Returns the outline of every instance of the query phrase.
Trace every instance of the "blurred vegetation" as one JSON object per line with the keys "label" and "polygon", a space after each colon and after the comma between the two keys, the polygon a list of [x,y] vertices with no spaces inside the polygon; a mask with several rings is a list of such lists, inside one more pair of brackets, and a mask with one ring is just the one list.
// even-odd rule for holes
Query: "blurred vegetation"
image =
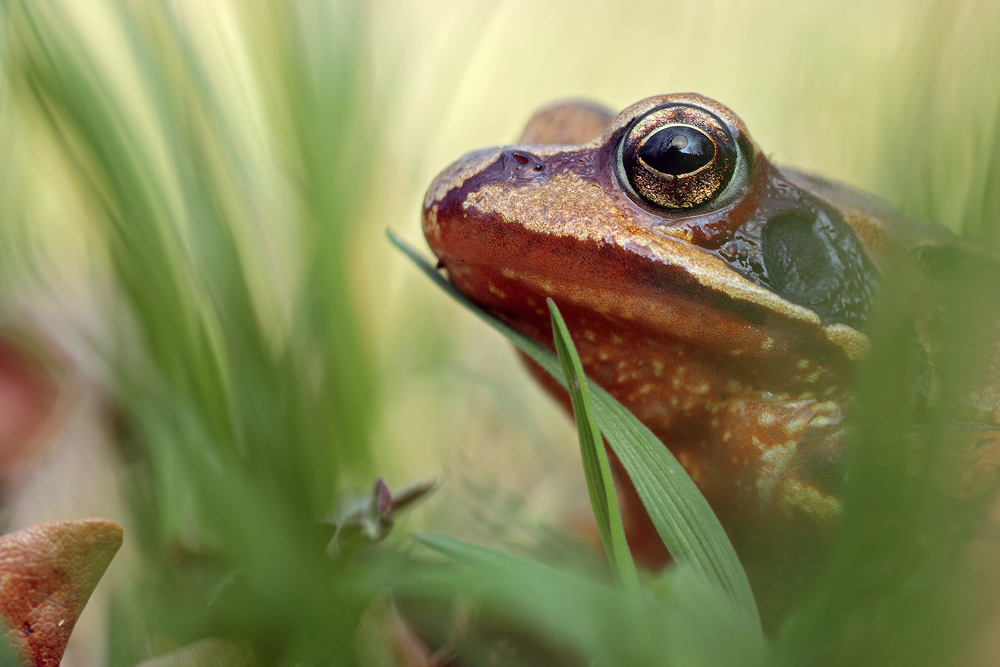
{"label": "blurred vegetation", "polygon": [[[455,474],[419,524],[552,556],[544,529],[587,498],[568,424],[528,386],[499,336],[483,341],[481,325],[430,288],[381,237],[387,223],[417,240],[416,207],[432,174],[472,147],[511,140],[534,107],[558,96],[593,96],[618,107],[661,91],[698,90],[734,107],[774,159],[824,172],[996,246],[1000,188],[1000,11],[990,3],[636,3],[627,10],[600,3],[406,3],[347,0],[284,2],[92,2],[5,0],[0,128],[0,279],[6,296],[25,288],[82,299],[114,324],[111,336],[93,343],[110,370],[133,519],[128,537],[141,545],[142,560],[118,595],[111,623],[111,664],[129,665],[162,650],[210,636],[227,636],[249,645],[260,664],[379,664],[361,644],[389,586],[447,636],[456,592],[504,629],[527,624],[547,657],[583,656],[609,664],[712,664],[757,641],[732,615],[727,595],[690,569],[671,570],[640,600],[619,594],[600,576],[546,566],[438,538],[429,545],[472,568],[454,568],[405,539],[333,560],[326,554],[337,500],[385,475],[393,489],[444,468]],[[985,622],[983,602],[961,559],[987,500],[957,501],[943,487],[937,467],[978,341],[977,323],[995,306],[993,274],[972,268],[944,275],[940,298],[958,313],[939,334],[950,373],[933,410],[915,406],[912,360],[900,343],[915,315],[909,296],[892,299],[873,329],[872,357],[865,371],[844,524],[828,572],[815,594],[756,658],[782,664],[912,664],[956,661]],[[923,449],[921,475],[911,476],[914,441]],[[493,645],[483,638],[468,654],[487,658]],[[886,294],[906,294],[890,279]]]}
{"label": "blurred vegetation", "polygon": [[[375,385],[371,354],[355,325],[345,261],[374,142],[361,85],[361,9],[353,3],[266,4],[238,15],[246,63],[270,93],[250,102],[256,109],[230,103],[223,73],[208,70],[193,34],[209,10],[163,3],[100,7],[118,49],[98,50],[78,28],[70,7],[15,2],[9,9],[11,88],[49,122],[54,140],[75,169],[94,230],[106,249],[112,287],[128,307],[120,335],[132,351],[115,360],[121,418],[130,454],[135,520],[132,538],[143,542],[147,571],[132,600],[146,611],[139,615],[125,603],[116,616],[113,661],[128,664],[151,631],[190,638],[220,633],[252,638],[259,659],[268,664],[288,654],[312,660],[346,653],[363,601],[342,592],[340,576],[325,555],[326,532],[318,522],[331,512],[342,480],[373,478],[369,441]],[[255,111],[268,119],[266,143],[256,142],[245,116]],[[266,164],[253,159],[255,151],[266,152]]]}

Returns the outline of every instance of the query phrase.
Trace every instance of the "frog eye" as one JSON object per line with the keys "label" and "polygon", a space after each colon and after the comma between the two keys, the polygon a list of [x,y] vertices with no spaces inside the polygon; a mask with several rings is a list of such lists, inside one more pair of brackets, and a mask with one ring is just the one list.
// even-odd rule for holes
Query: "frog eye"
{"label": "frog eye", "polygon": [[735,169],[738,155],[736,143],[726,125],[714,115],[698,107],[687,105],[675,105],[654,110],[636,120],[622,142],[619,165],[621,175],[641,199],[655,206],[670,209],[690,209],[709,202],[727,187]]}

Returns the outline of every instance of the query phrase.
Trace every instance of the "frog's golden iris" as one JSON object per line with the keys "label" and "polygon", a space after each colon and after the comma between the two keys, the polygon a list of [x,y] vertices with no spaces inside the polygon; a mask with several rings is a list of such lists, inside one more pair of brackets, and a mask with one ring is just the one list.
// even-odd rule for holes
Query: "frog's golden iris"
{"label": "frog's golden iris", "polygon": [[702,108],[691,105],[672,105],[653,110],[635,121],[621,144],[619,170],[623,182],[642,202],[666,209],[690,209],[710,202],[726,189],[734,173],[738,158],[738,149],[731,132],[719,118]]}

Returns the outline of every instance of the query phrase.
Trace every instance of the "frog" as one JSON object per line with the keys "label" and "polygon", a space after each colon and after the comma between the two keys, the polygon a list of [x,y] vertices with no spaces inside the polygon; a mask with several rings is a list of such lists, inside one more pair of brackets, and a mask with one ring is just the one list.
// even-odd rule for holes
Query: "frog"
{"label": "frog", "polygon": [[[517,144],[473,151],[443,170],[429,186],[422,207],[424,237],[451,282],[469,299],[524,334],[552,348],[553,340],[546,300],[552,298],[565,318],[587,375],[623,404],[667,446],[707,499],[740,556],[765,617],[779,618],[818,575],[842,513],[850,421],[858,373],[871,345],[867,330],[887,272],[901,255],[912,259],[907,279],[915,291],[932,288],[933,268],[960,251],[996,264],[996,258],[939,225],[906,215],[886,202],[823,176],[773,164],[732,109],[706,96],[688,93],[650,96],[616,114],[599,104],[581,101],[559,102],[539,110],[528,122]],[[995,444],[1000,416],[1000,351],[994,343],[965,407],[967,420]],[[637,496],[615,464],[629,544],[640,560],[654,567],[669,559]],[[941,353],[919,319],[911,339],[921,372],[916,392],[931,401],[939,384],[933,366]],[[529,362],[532,373],[562,402],[569,403],[556,382]],[[995,445],[990,456],[979,468],[993,471],[998,465]]]}

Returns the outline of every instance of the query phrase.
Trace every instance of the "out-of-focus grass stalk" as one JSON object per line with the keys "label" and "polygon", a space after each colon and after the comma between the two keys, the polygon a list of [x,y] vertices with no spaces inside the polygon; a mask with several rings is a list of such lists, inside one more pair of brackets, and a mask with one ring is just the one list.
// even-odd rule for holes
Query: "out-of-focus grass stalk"
{"label": "out-of-focus grass stalk", "polygon": [[[373,480],[368,437],[376,382],[355,311],[348,273],[352,236],[375,145],[370,129],[377,121],[363,84],[365,17],[360,2],[229,3],[212,7],[167,2],[94,4],[92,18],[70,3],[10,2],[7,65],[13,88],[29,111],[43,114],[94,205],[93,219],[108,248],[113,274],[127,304],[120,344],[137,352],[118,356],[120,408],[132,442],[142,453],[133,466],[139,530],[153,563],[142,586],[149,595],[140,614],[123,611],[115,658],[134,661],[148,632],[192,640],[224,629],[251,642],[260,660],[330,660],[348,648],[363,599],[345,593],[323,548],[330,535],[317,521],[330,513],[341,482]],[[196,31],[199,21],[213,21],[236,35],[236,56],[254,74],[240,86],[230,79],[239,69],[204,57],[207,36]],[[205,608],[205,594],[214,588],[215,603]],[[108,32],[99,50],[97,25]],[[282,243],[292,248],[291,257],[281,257]]]}
{"label": "out-of-focus grass stalk", "polygon": [[[995,431],[962,420],[963,411],[979,371],[996,351],[995,334],[1000,317],[997,288],[1000,267],[981,262],[974,254],[944,250],[939,260],[932,246],[924,252],[928,266],[940,260],[935,290],[916,301],[902,261],[887,264],[880,304],[870,328],[872,347],[859,379],[857,411],[852,421],[850,461],[844,493],[844,514],[829,564],[814,594],[781,632],[776,643],[775,664],[963,664],[980,637],[1000,586],[977,541],[992,534],[986,514],[997,498],[996,464],[990,464]],[[914,351],[913,336],[918,326],[939,345],[933,349],[937,382],[927,395],[926,366]]]}
{"label": "out-of-focus grass stalk", "polygon": [[873,186],[910,214],[950,226],[954,231],[999,248],[998,223],[1000,219],[1000,159],[995,148],[1000,142],[1000,97],[992,84],[1000,71],[1000,7],[994,3],[973,1],[960,3],[928,3],[918,6],[908,5],[907,45],[901,45],[906,67],[891,72],[883,92],[882,113],[871,119],[879,130],[873,149],[874,161]]}
{"label": "out-of-focus grass stalk", "polygon": [[[844,496],[844,516],[829,566],[812,599],[794,616],[775,642],[775,664],[962,664],[970,658],[997,602],[998,580],[981,558],[982,541],[996,538],[987,512],[997,499],[996,469],[989,472],[991,452],[987,446],[996,434],[988,427],[964,421],[963,413],[977,398],[979,373],[995,366],[997,328],[1000,321],[1000,277],[995,256],[969,249],[939,248],[934,242],[907,248],[883,266],[881,292],[868,332],[873,346],[858,379],[857,409],[852,423],[850,464]],[[971,70],[956,67],[966,48],[985,48],[983,43],[963,42],[963,31],[980,30],[998,15],[984,4],[982,22],[942,4],[925,7],[917,26],[922,38],[911,69],[896,78],[902,95],[886,106],[903,112],[882,122],[880,181],[899,194],[901,203],[913,214],[934,219],[951,210],[964,235],[995,249],[1000,235],[1000,101],[995,88],[982,98],[983,86],[1000,68],[994,37],[992,57]],[[915,261],[930,279],[928,291],[915,293],[909,271]],[[914,335],[930,345],[931,360],[915,354]],[[927,363],[932,367],[935,380],[928,388]]]}

